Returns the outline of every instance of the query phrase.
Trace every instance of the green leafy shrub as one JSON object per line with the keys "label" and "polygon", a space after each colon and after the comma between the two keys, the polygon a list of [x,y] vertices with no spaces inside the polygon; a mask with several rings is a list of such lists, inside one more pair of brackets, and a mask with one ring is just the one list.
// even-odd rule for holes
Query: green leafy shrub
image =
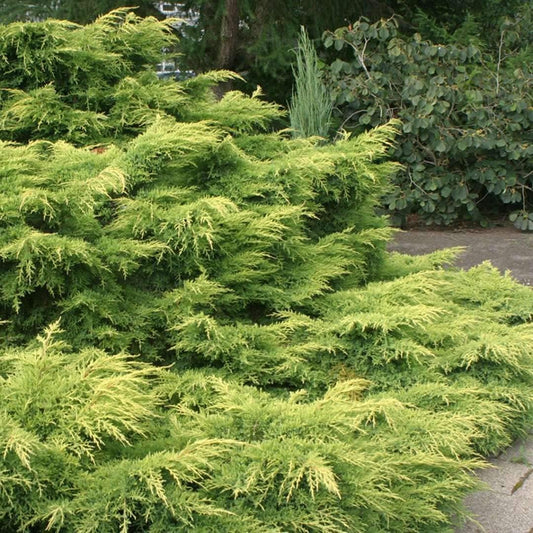
{"label": "green leafy shrub", "polygon": [[[283,111],[259,98],[232,91],[217,101],[211,88],[231,73],[210,73],[173,85],[152,79],[148,85],[126,81],[110,92],[108,109],[97,111],[116,128],[116,144],[104,143],[101,134],[74,124],[68,138],[79,146],[36,132],[19,145],[8,139],[0,143],[0,529],[4,531],[113,532],[351,531],[420,532],[450,531],[452,516],[463,517],[462,497],[477,485],[470,471],[484,464],[479,456],[497,452],[530,427],[533,399],[533,302],[531,292],[486,264],[465,273],[442,269],[457,251],[439,252],[419,259],[386,254],[383,247],[392,232],[374,210],[396,165],[386,160],[397,128],[394,123],[325,146],[269,129]],[[172,104],[152,107],[170,87]],[[130,78],[145,80],[142,61]],[[117,62],[131,48],[117,44]],[[137,18],[127,36],[137,36]],[[122,22],[113,28],[122,36]]]}
{"label": "green leafy shrub", "polygon": [[500,46],[495,54],[484,53],[474,45],[460,45],[453,42],[437,43],[423,40],[418,34],[408,37],[400,35],[395,20],[384,20],[371,24],[363,19],[348,28],[341,28],[325,37],[325,46],[335,48],[337,57],[328,68],[330,84],[342,113],[345,127],[358,130],[384,123],[394,117],[402,120],[402,132],[394,156],[405,168],[397,174],[394,190],[384,197],[384,205],[400,218],[415,211],[428,223],[447,224],[463,219],[483,221],[485,217],[503,212],[512,213],[511,218],[520,229],[533,229],[531,164],[533,151],[531,133],[531,74],[528,69],[527,44],[530,40],[528,21],[530,15],[524,11],[523,16],[503,23]]}

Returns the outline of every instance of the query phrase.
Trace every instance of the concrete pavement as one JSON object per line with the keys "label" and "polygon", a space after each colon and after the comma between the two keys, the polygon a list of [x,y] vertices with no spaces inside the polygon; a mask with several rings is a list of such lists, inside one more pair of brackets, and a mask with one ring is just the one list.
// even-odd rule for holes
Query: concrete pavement
{"label": "concrete pavement", "polygon": [[483,470],[477,475],[488,486],[488,490],[475,493],[466,498],[465,503],[467,507],[475,516],[475,521],[469,522],[463,527],[456,530],[456,533],[533,533],[533,435],[527,439],[518,441],[509,449],[491,462],[494,468]]}
{"label": "concrete pavement", "polygon": [[466,248],[464,253],[459,256],[456,265],[462,268],[469,268],[487,260],[502,271],[511,270],[513,277],[523,284],[533,286],[533,233],[520,232],[511,226],[486,229],[440,230],[417,229],[398,233],[390,245],[388,249],[414,255],[429,253],[438,249],[462,246]]}

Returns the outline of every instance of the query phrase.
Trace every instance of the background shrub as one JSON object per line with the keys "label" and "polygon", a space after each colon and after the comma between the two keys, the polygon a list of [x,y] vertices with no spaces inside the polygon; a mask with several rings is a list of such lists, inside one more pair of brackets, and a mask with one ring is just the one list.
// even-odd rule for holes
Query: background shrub
{"label": "background shrub", "polygon": [[[473,44],[458,44],[462,39],[482,44],[480,40],[470,36],[468,22],[451,36],[442,30],[438,36],[448,41],[427,42],[418,33],[409,38],[400,34],[395,20],[384,20],[371,24],[364,20],[326,35],[325,46],[335,48],[337,57],[328,68],[330,84],[342,115],[342,126],[358,131],[387,121],[394,117],[402,120],[402,133],[394,155],[404,168],[396,177],[394,190],[384,197],[384,205],[402,222],[407,214],[416,212],[428,223],[446,224],[469,219],[483,222],[488,217],[508,212],[518,229],[533,229],[532,197],[531,80],[528,57],[529,29],[529,11],[525,11],[502,24],[498,49],[492,56]],[[468,40],[460,31],[467,32]]]}

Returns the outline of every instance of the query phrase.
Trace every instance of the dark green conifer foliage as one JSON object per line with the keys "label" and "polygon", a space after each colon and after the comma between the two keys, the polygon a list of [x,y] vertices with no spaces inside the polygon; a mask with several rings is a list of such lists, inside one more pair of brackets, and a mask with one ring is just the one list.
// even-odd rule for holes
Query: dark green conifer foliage
{"label": "dark green conifer foliage", "polygon": [[[98,88],[89,81],[82,88],[83,70],[66,69],[66,78],[39,79],[32,68],[6,79],[17,92],[3,100],[2,117],[12,125],[0,147],[0,531],[114,532],[235,532],[449,531],[451,516],[462,516],[461,498],[476,485],[469,470],[483,464],[478,455],[498,452],[531,424],[533,367],[532,291],[485,265],[466,273],[441,269],[457,250],[414,259],[384,253],[390,231],[373,210],[395,165],[385,159],[396,128],[393,124],[328,146],[270,129],[282,111],[259,97],[231,92],[218,102],[210,88],[232,73],[209,73],[179,84],[157,81],[143,59],[131,56],[139,44],[166,39],[165,25],[118,11],[87,27],[49,21],[48,26],[17,25],[0,28],[0,34],[22,36],[40,27],[45,42],[71,42],[65,53],[50,54],[50,73],[80,43],[89,57],[104,43],[113,61],[100,64]],[[48,105],[38,94],[56,95],[69,109],[38,129],[34,104]],[[98,129],[70,119],[76,112],[98,114]],[[128,68],[125,76],[113,74],[116,65]],[[33,44],[26,52],[37,61]],[[34,98],[27,107],[15,103]]]}

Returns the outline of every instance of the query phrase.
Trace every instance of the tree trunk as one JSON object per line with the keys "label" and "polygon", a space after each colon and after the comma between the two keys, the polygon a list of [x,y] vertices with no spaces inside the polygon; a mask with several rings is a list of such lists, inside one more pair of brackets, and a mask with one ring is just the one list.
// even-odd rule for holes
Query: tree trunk
{"label": "tree trunk", "polygon": [[220,46],[217,63],[217,67],[221,69],[231,69],[234,67],[238,44],[239,16],[239,9],[238,0],[225,0],[225,12],[222,20],[220,36]]}

